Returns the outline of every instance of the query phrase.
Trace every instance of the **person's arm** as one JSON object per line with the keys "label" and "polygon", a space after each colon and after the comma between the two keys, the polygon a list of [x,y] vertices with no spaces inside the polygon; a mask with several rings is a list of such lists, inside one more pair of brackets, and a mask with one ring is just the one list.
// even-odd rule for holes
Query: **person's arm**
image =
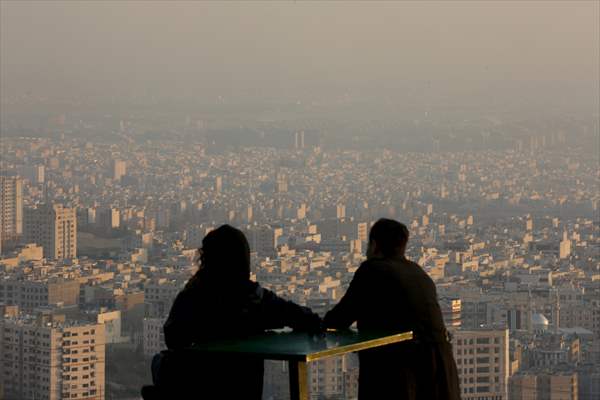
{"label": "person's arm", "polygon": [[296,330],[316,331],[320,329],[321,323],[321,318],[309,308],[301,306],[291,301],[285,300],[269,290],[259,287],[261,308],[260,315],[261,325],[262,329],[276,329],[286,327],[290,327]]}
{"label": "person's arm", "polygon": [[325,328],[345,329],[351,326],[358,318],[358,312],[361,301],[365,277],[365,273],[364,262],[356,272],[345,294],[336,306],[325,315],[324,320]]}

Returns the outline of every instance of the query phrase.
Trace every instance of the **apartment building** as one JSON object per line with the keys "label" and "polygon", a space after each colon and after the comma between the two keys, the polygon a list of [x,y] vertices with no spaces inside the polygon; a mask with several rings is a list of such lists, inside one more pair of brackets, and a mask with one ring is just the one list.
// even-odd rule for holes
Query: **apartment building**
{"label": "apartment building", "polygon": [[42,205],[35,208],[30,208],[25,211],[24,235],[26,243],[35,243],[43,247],[44,257],[51,259],[66,259],[75,258],[77,254],[77,234],[76,211],[74,208],[66,208],[59,204],[52,205]]}
{"label": "apartment building", "polygon": [[71,399],[105,400],[105,349],[104,326],[100,324],[80,324],[46,320],[29,316],[20,316],[15,318],[6,318],[0,321],[0,378],[5,400],[40,399],[48,400]]}
{"label": "apartment building", "polygon": [[8,279],[0,279],[0,302],[9,305],[16,305],[23,310],[30,311],[38,307],[46,307],[52,305],[61,304],[65,306],[70,306],[78,304],[80,288],[80,283],[76,280],[53,279],[49,280],[30,280]]}
{"label": "apartment building", "polygon": [[445,324],[447,328],[459,329],[461,326],[461,313],[462,307],[461,300],[456,298],[445,298],[441,297],[439,301],[440,306]]}
{"label": "apartment building", "polygon": [[163,327],[165,320],[164,318],[144,318],[143,322],[142,345],[144,355],[148,356],[152,356],[162,350],[166,349]]}
{"label": "apartment building", "polygon": [[147,283],[144,288],[145,315],[149,317],[156,318],[162,317],[167,315],[179,291],[183,289],[184,285],[184,282],[173,280],[168,280],[164,278],[160,278],[160,279]]}
{"label": "apartment building", "polygon": [[463,400],[508,400],[509,358],[509,337],[507,329],[490,329],[482,328],[473,330],[453,330],[453,350],[458,370],[462,395]]}
{"label": "apartment building", "polygon": [[4,251],[12,248],[16,243],[23,232],[23,203],[22,180],[17,177],[0,176],[0,254]]}
{"label": "apartment building", "polygon": [[518,374],[510,378],[510,400],[577,400],[580,398],[578,392],[578,377],[576,372],[542,372],[538,373],[532,372],[526,372],[528,373]]}
{"label": "apartment building", "polygon": [[345,390],[344,376],[345,378],[347,356],[336,357],[328,358],[314,362],[309,365],[309,382],[311,394],[311,398],[318,399],[323,397],[332,398],[337,397],[341,398],[344,394]]}

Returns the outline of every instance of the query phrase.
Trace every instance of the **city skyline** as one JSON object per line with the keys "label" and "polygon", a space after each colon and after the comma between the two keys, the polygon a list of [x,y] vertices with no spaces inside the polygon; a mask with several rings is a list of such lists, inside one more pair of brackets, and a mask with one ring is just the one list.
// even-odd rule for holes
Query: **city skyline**
{"label": "city skyline", "polygon": [[[224,223],[243,231],[251,250],[251,278],[276,294],[323,315],[339,302],[366,255],[370,228],[380,217],[403,221],[411,234],[405,256],[421,266],[434,283],[445,325],[451,333],[463,400],[542,400],[556,396],[566,400],[596,400],[600,395],[600,2],[144,2],[0,2],[0,399],[138,400],[141,386],[151,383],[151,356],[166,348],[163,325],[175,298],[198,268],[197,260],[203,237]],[[312,400],[356,400],[358,395],[358,358],[353,354],[317,362],[307,371]],[[263,400],[289,399],[288,368],[282,361],[265,362]]]}

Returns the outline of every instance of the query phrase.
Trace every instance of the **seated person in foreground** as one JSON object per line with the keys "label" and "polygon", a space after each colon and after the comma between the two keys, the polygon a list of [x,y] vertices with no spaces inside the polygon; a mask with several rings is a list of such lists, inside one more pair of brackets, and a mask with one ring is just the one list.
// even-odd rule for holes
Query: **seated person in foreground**
{"label": "seated person in foreground", "polygon": [[414,340],[370,350],[359,352],[359,400],[382,399],[402,399],[411,400],[460,399],[457,371],[449,339],[438,302],[434,283],[421,267],[404,256],[409,234],[405,225],[391,219],[379,219],[370,230],[366,261],[357,270],[346,293],[337,305],[327,313],[324,320],[325,326],[332,328],[346,328],[356,321],[359,330],[373,330],[402,332],[413,331]]}
{"label": "seated person in foreground", "polygon": [[241,231],[228,225],[224,225],[209,233],[203,240],[200,252],[200,268],[176,298],[164,327],[165,340],[169,351],[157,355],[153,361],[153,375],[155,386],[164,398],[208,399],[261,399],[263,383],[263,360],[237,357],[196,355],[185,349],[196,343],[213,340],[241,338],[260,333],[267,329],[290,327],[294,329],[316,331],[320,326],[320,318],[309,309],[283,299],[250,280],[250,249],[245,236]]}

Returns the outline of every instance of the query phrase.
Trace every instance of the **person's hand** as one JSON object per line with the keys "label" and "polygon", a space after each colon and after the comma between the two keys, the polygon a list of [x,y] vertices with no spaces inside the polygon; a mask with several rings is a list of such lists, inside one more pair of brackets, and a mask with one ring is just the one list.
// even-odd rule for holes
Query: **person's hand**
{"label": "person's hand", "polygon": [[294,331],[303,331],[312,334],[319,334],[324,332],[325,327],[323,321],[319,315],[305,308],[304,313],[301,324],[294,327]]}
{"label": "person's hand", "polygon": [[311,317],[311,321],[309,323],[307,327],[307,331],[312,334],[319,334],[324,332],[325,328],[325,327],[324,323],[322,319],[318,314],[314,313],[313,313]]}

